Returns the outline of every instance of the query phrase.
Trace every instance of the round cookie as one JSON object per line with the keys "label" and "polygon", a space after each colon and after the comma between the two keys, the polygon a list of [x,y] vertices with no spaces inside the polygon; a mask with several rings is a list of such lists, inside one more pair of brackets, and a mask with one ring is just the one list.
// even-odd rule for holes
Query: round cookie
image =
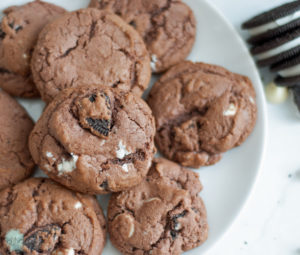
{"label": "round cookie", "polygon": [[31,157],[28,147],[28,137],[34,125],[32,120],[22,106],[18,104],[16,100],[10,97],[7,93],[0,91],[0,141],[1,139],[0,148],[0,190],[17,183],[29,176],[32,172],[34,167],[34,163]]}
{"label": "round cookie", "polygon": [[65,14],[44,28],[41,33],[33,54],[31,65],[34,80],[39,90],[44,101],[49,102],[65,88],[74,87],[81,85],[104,85],[114,87],[128,91],[130,90],[140,96],[147,87],[150,80],[151,73],[149,56],[143,41],[137,32],[116,15],[90,8],[91,9],[84,9]]}
{"label": "round cookie", "polygon": [[147,104],[140,98],[130,92],[126,92],[106,86],[88,86],[67,89],[54,99],[41,116],[30,136],[29,146],[34,160],[47,175],[62,184],[70,188],[84,193],[99,194],[124,190],[139,184],[146,175],[150,166],[154,153],[154,144],[155,126],[153,117]]}
{"label": "round cookie", "polygon": [[251,53],[257,58],[257,64],[262,67],[272,65],[278,63],[296,55],[300,53],[300,28],[297,29],[289,33],[284,34],[264,43],[261,45],[255,46],[251,49]]}
{"label": "round cookie", "polygon": [[2,20],[0,30],[0,87],[10,94],[14,96],[30,98],[40,96],[33,82],[30,69],[30,61],[33,49],[36,43],[39,33],[45,25],[65,12],[65,10],[55,5],[39,1],[35,1],[21,6],[15,6],[7,8],[3,12],[5,15]]}
{"label": "round cookie", "polygon": [[113,194],[109,202],[108,213],[108,227],[110,235],[110,239],[114,246],[121,251],[123,255],[136,254],[150,254],[154,255],[163,254],[172,254],[176,255],[199,246],[207,239],[208,231],[208,227],[205,207],[201,198],[197,195],[202,189],[198,175],[190,170],[185,169],[174,163],[162,158],[155,158],[146,179],[139,185],[128,191]]}
{"label": "round cookie", "polygon": [[276,72],[278,72],[278,75],[275,80],[279,85],[284,86],[290,87],[292,86],[299,85],[300,83],[300,55],[298,55],[294,57],[281,62],[275,65],[271,66],[271,71]]}
{"label": "round cookie", "polygon": [[0,194],[0,222],[1,228],[0,233],[1,237],[0,242],[0,253],[13,255],[22,254],[29,254],[36,255],[40,254],[63,255],[68,255],[83,254],[96,255],[101,254],[103,248],[106,240],[105,220],[101,209],[94,197],[70,191],[48,179],[31,178],[13,187],[3,190]]}
{"label": "round cookie", "polygon": [[101,9],[110,11],[119,15],[129,24],[135,28],[143,38],[149,52],[151,59],[151,65],[153,73],[159,73],[167,70],[173,65],[183,61],[189,54],[194,44],[196,33],[196,21],[192,10],[183,2],[176,0],[154,0],[150,1],[138,0],[91,0],[90,7],[95,7]]}
{"label": "round cookie", "polygon": [[255,93],[251,81],[246,77],[232,73],[221,67],[202,63],[194,63],[186,61],[173,67],[156,82],[151,91],[148,100],[149,105],[152,110],[156,120],[156,127],[157,131],[155,139],[158,148],[167,158],[186,166],[197,168],[204,165],[210,165],[215,163],[221,159],[221,154],[226,151],[241,144],[249,136],[253,129],[256,121],[257,110],[255,100]]}

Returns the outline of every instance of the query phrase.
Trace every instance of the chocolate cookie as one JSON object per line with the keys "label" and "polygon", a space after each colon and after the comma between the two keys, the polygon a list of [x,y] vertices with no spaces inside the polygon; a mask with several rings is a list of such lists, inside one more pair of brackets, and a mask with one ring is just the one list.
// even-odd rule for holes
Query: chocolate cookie
{"label": "chocolate cookie", "polygon": [[32,80],[30,68],[30,61],[32,52],[37,40],[39,33],[46,24],[65,12],[65,10],[55,5],[39,1],[35,1],[21,6],[14,6],[6,9],[3,12],[5,16],[3,17],[0,30],[0,87],[13,96],[25,97],[29,98],[38,96],[39,94]]}
{"label": "chocolate cookie", "polygon": [[256,121],[257,110],[255,100],[255,93],[251,81],[246,77],[232,73],[221,67],[202,63],[194,63],[186,61],[173,67],[165,74],[160,79],[153,87],[150,93],[148,101],[156,120],[156,125],[157,131],[155,139],[159,150],[168,158],[180,163],[185,166],[196,167],[213,164],[221,159],[221,154],[230,149],[241,144],[251,133]]}
{"label": "chocolate cookie", "polygon": [[297,28],[300,24],[300,1],[292,1],[263,13],[256,16],[245,22],[242,26],[243,29],[248,29],[252,36],[248,40],[248,42],[254,45],[258,45]]}
{"label": "chocolate cookie", "polygon": [[165,159],[158,158],[155,159],[146,179],[139,185],[128,191],[113,194],[110,200],[108,210],[108,225],[111,243],[124,254],[150,254],[154,255],[163,254],[169,254],[176,255],[201,245],[207,238],[208,232],[208,227],[206,215],[206,210],[202,199],[197,195],[202,189],[202,187],[197,174]]}
{"label": "chocolate cookie", "polygon": [[0,253],[13,255],[24,254],[39,255],[37,254],[68,255],[83,254],[96,255],[101,254],[106,239],[105,220],[101,209],[94,197],[70,191],[55,183],[48,179],[40,179],[32,178],[13,187],[3,190],[0,194]]}
{"label": "chocolate cookie", "polygon": [[195,40],[196,30],[196,21],[192,10],[183,2],[176,0],[154,0],[150,1],[140,0],[91,0],[90,7],[94,7],[113,12],[121,16],[124,20],[135,28],[143,38],[149,52],[151,59],[151,63],[152,71],[156,73],[166,71],[169,67],[182,61],[187,57],[193,46]]}
{"label": "chocolate cookie", "polygon": [[0,190],[17,183],[30,175],[34,167],[34,163],[31,157],[28,147],[28,138],[34,124],[23,107],[18,104],[14,99],[10,97],[7,93],[0,91],[0,163]]}
{"label": "chocolate cookie", "polygon": [[139,184],[146,175],[150,166],[154,153],[154,142],[155,126],[153,117],[149,108],[143,100],[129,92],[125,92],[106,86],[90,86],[67,89],[58,95],[46,109],[31,134],[29,145],[34,160],[45,173],[58,182],[72,189],[86,193],[99,194],[124,190]]}
{"label": "chocolate cookie", "polygon": [[40,35],[32,57],[32,71],[34,80],[40,92],[43,99],[47,102],[51,101],[59,92],[66,88],[82,85],[105,85],[118,88],[127,91],[131,90],[135,93],[140,96],[147,87],[149,82],[151,73],[149,56],[142,39],[134,29],[117,16],[106,12],[90,8],[68,13],[62,16],[44,28]]}

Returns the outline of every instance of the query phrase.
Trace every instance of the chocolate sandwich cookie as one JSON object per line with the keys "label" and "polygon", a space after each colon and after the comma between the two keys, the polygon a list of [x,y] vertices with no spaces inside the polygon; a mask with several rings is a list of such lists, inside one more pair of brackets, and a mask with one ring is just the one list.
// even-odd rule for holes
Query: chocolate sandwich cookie
{"label": "chocolate sandwich cookie", "polygon": [[151,73],[149,56],[143,41],[139,34],[129,25],[116,15],[95,9],[84,9],[65,14],[44,28],[41,33],[33,54],[31,65],[34,81],[41,94],[43,100],[49,102],[65,88],[74,87],[81,85],[105,85],[118,88],[127,91],[131,91],[140,96],[147,87],[149,82]]}
{"label": "chocolate sandwich cookie", "polygon": [[151,60],[151,68],[154,73],[159,73],[167,70],[169,67],[182,61],[187,57],[193,46],[195,40],[196,30],[196,21],[192,10],[183,2],[176,0],[154,0],[150,1],[140,0],[91,0],[90,7],[94,7],[112,12],[122,17],[125,21],[136,29],[143,38],[149,52]]}
{"label": "chocolate sandwich cookie", "polygon": [[147,173],[154,154],[154,145],[155,125],[151,111],[145,102],[139,97],[129,92],[124,92],[118,89],[107,86],[88,86],[67,89],[58,95],[46,109],[37,123],[30,137],[29,146],[34,160],[47,175],[62,184],[72,189],[85,193],[100,194],[125,190],[140,183]]}
{"label": "chocolate sandwich cookie", "polygon": [[252,131],[256,121],[257,109],[255,101],[255,92],[251,82],[247,77],[232,73],[222,67],[201,63],[194,63],[186,61],[173,67],[155,83],[150,93],[148,101],[156,120],[156,125],[157,131],[155,139],[158,148],[166,157],[183,165],[197,168],[204,165],[212,165],[221,159],[221,154],[232,148],[242,144]]}
{"label": "chocolate sandwich cookie", "polygon": [[165,159],[159,158],[153,160],[153,164],[146,179],[139,185],[130,190],[113,194],[109,202],[108,213],[108,226],[111,243],[125,255],[136,254],[150,254],[154,255],[163,254],[167,254],[178,255],[185,251],[192,249],[200,245],[207,239],[208,233],[208,228],[206,210],[203,201],[198,195],[202,188],[199,178],[197,174]]}
{"label": "chocolate sandwich cookie", "polygon": [[277,37],[258,46],[254,46],[251,50],[251,53],[255,56],[257,60],[257,64],[262,67],[276,64],[286,60],[300,53],[300,27],[291,32]]}
{"label": "chocolate sandwich cookie", "polygon": [[18,104],[16,100],[10,97],[7,93],[0,91],[0,167],[0,190],[17,183],[29,176],[32,172],[34,167],[34,163],[31,157],[28,147],[28,138],[34,124],[32,120],[22,106]]}
{"label": "chocolate sandwich cookie", "polygon": [[300,1],[293,1],[286,4],[280,6],[268,11],[258,15],[243,23],[242,28],[248,30],[251,36],[248,40],[249,44],[257,45],[282,35],[295,29],[300,26]]}
{"label": "chocolate sandwich cookie", "polygon": [[106,239],[105,220],[101,209],[94,197],[70,191],[48,179],[40,179],[32,178],[20,183],[13,187],[3,190],[0,194],[0,253],[5,254],[18,255],[22,254],[27,255],[44,255],[48,254],[55,255],[77,255],[81,254],[98,255],[102,252]]}
{"label": "chocolate sandwich cookie", "polygon": [[275,81],[278,85],[286,86],[289,87],[297,85],[300,85],[300,54],[287,60],[271,66],[271,71],[279,73]]}
{"label": "chocolate sandwich cookie", "polygon": [[39,94],[33,82],[30,69],[30,63],[32,52],[40,32],[45,25],[65,12],[64,9],[54,5],[40,1],[36,1],[20,6],[14,6],[3,10],[4,16],[1,23],[0,32],[0,87],[13,96],[25,97],[29,98],[38,96]]}

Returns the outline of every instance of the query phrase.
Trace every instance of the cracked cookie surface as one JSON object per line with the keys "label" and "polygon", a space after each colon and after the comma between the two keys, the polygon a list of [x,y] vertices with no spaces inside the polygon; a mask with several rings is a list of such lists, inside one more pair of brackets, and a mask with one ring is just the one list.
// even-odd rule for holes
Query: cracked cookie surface
{"label": "cracked cookie surface", "polygon": [[2,20],[0,30],[0,87],[10,94],[14,96],[30,98],[40,96],[33,82],[30,67],[30,63],[32,52],[40,32],[44,26],[65,12],[64,9],[54,5],[40,1],[36,1],[20,6],[13,6],[3,10],[4,16]]}
{"label": "cracked cookie surface", "polygon": [[90,8],[80,10],[66,14],[44,28],[39,37],[39,39],[34,51],[31,66],[34,80],[44,101],[49,102],[61,91],[66,88],[82,85],[104,85],[118,88],[127,91],[131,90],[134,93],[140,96],[147,87],[150,80],[151,71],[150,68],[150,60],[146,48],[142,39],[136,31],[116,15]]}
{"label": "cracked cookie surface", "polygon": [[29,147],[34,160],[47,175],[62,184],[72,189],[86,193],[99,194],[124,190],[136,185],[146,176],[154,154],[154,142],[155,128],[154,119],[148,106],[142,99],[131,93],[105,86],[83,87],[71,88],[64,91],[54,100],[48,106],[37,123],[30,137]]}
{"label": "cracked cookie surface", "polygon": [[108,227],[111,241],[123,254],[150,255],[169,254],[178,255],[185,251],[192,249],[200,245],[207,239],[208,231],[208,227],[205,207],[203,201],[197,194],[203,189],[198,175],[192,171],[184,168],[175,163],[162,158],[155,158],[147,176],[145,180],[139,185],[130,190],[113,194],[110,200],[108,210]]}
{"label": "cracked cookie surface", "polygon": [[4,190],[0,194],[0,253],[14,255],[27,254],[36,255],[40,254],[63,255],[78,255],[76,254],[95,255],[101,254],[103,248],[105,244],[106,234],[105,219],[101,209],[95,197],[70,191],[48,179],[36,178],[32,178]]}
{"label": "cracked cookie surface", "polygon": [[193,46],[195,40],[196,30],[196,21],[192,10],[183,2],[176,0],[154,0],[150,1],[146,0],[91,0],[90,7],[94,7],[112,12],[122,17],[127,23],[131,25],[137,30],[144,40],[150,55],[152,72],[156,73],[163,72],[173,65],[183,60],[187,57]]}
{"label": "cracked cookie surface", "polygon": [[34,167],[34,163],[31,157],[28,147],[28,138],[30,133],[33,128],[34,124],[33,122],[23,107],[14,99],[10,97],[7,93],[0,91],[0,190],[17,183],[30,175]]}
{"label": "cracked cookie surface", "polygon": [[188,61],[184,61],[170,69],[153,87],[148,98],[148,102],[152,110],[156,120],[156,126],[157,130],[155,141],[159,149],[166,157],[183,165],[196,168],[200,166],[213,164],[220,160],[223,153],[232,148],[241,145],[252,131],[256,123],[257,109],[255,99],[255,92],[251,82],[247,77],[232,73],[222,67],[201,63],[193,63]]}

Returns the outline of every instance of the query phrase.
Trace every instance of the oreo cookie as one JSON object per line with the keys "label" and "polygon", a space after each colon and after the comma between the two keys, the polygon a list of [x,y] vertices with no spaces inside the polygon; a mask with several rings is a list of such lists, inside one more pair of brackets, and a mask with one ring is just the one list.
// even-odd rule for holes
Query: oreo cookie
{"label": "oreo cookie", "polygon": [[277,72],[278,74],[275,81],[279,84],[278,85],[290,87],[293,86],[300,85],[300,52],[299,54],[293,57],[279,63],[275,64],[271,66],[271,71],[273,72]]}
{"label": "oreo cookie", "polygon": [[251,50],[251,53],[256,57],[258,66],[263,67],[276,64],[286,60],[300,53],[300,27],[291,32],[277,37],[258,46],[254,46]]}

